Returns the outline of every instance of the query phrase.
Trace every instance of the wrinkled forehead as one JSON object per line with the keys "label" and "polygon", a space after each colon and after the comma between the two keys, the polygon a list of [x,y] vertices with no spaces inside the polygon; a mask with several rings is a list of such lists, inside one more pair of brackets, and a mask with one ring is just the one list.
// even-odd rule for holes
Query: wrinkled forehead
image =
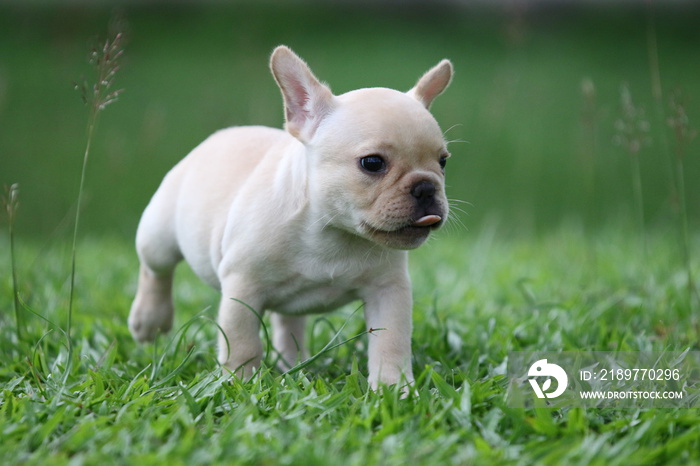
{"label": "wrinkled forehead", "polygon": [[418,145],[439,149],[445,146],[443,135],[435,119],[421,103],[404,93],[390,89],[380,88],[371,88],[352,91],[336,97],[337,107],[329,118],[335,133],[333,137],[344,140],[351,140],[354,144],[361,140],[378,143]]}

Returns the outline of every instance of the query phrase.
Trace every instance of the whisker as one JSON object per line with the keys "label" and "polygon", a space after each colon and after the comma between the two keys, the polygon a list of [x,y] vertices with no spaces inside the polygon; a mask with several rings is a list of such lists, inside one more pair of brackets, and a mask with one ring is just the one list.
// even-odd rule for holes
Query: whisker
{"label": "whisker", "polygon": [[[445,226],[448,231],[452,230],[456,231],[461,230],[468,231],[469,229],[458,215],[450,215],[447,219]],[[458,199],[448,199],[448,203],[450,210],[460,213],[466,216],[471,215],[464,209],[460,206],[468,206],[473,207],[473,205],[469,202]]]}
{"label": "whisker", "polygon": [[453,140],[446,140],[446,144],[449,145],[453,143],[465,143],[469,144],[471,142],[466,140],[460,139],[455,139]]}
{"label": "whisker", "polygon": [[454,227],[455,232],[456,231],[460,230],[469,231],[469,228],[467,226],[459,217],[455,216],[450,216],[452,217],[448,217],[446,225],[449,228]]}
{"label": "whisker", "polygon": [[455,216],[450,216],[447,220],[443,227],[443,230],[450,233],[462,231],[469,231],[468,227],[462,222],[462,220]]}
{"label": "whisker", "polygon": [[458,123],[453,125],[444,131],[443,132],[443,136],[444,136],[450,131],[455,128],[464,126],[462,125],[464,124]]}
{"label": "whisker", "polygon": [[464,214],[468,216],[469,212],[463,208],[462,209],[462,205],[464,206],[473,207],[473,204],[466,202],[462,201],[460,206],[456,204],[456,203],[452,201],[448,201],[448,203],[450,210],[456,211]]}
{"label": "whisker", "polygon": [[329,218],[323,226],[322,229],[326,229],[337,216],[337,214],[331,216],[325,215],[320,218],[319,221],[323,220],[325,218]]}
{"label": "whisker", "polygon": [[454,199],[450,198],[449,200],[448,198],[448,204],[449,204],[451,208],[455,203],[459,203],[467,205],[473,207],[473,205],[471,202],[458,199]]}
{"label": "whisker", "polygon": [[[466,210],[459,206],[453,204],[449,204],[449,206],[451,210],[455,210],[464,214],[469,215],[469,214]],[[474,207],[470,204],[468,204],[469,207]]]}
{"label": "whisker", "polygon": [[325,214],[315,219],[311,224],[311,226],[313,226],[320,222],[325,220],[325,219],[329,216]]}
{"label": "whisker", "polygon": [[384,262],[384,257],[385,253],[389,253],[383,248],[380,248],[378,244],[373,244],[371,248],[368,249],[363,258],[363,261],[368,262],[371,258],[372,253],[377,249],[379,249],[379,263]]}
{"label": "whisker", "polygon": [[[469,213],[466,212],[462,210],[460,210],[454,209],[458,212],[467,217],[469,217]],[[448,221],[450,221],[454,219],[455,219],[456,222],[457,217],[454,215],[448,217]]]}

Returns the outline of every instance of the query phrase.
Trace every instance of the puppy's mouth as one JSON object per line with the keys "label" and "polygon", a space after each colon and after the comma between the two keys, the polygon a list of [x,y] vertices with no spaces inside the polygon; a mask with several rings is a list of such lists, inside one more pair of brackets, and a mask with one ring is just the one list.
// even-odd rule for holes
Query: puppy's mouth
{"label": "puppy's mouth", "polygon": [[376,228],[365,222],[361,223],[363,228],[375,242],[385,244],[390,247],[401,249],[412,249],[419,246],[427,238],[431,231],[440,228],[443,222],[443,218],[438,215],[426,215],[401,227],[389,230]]}

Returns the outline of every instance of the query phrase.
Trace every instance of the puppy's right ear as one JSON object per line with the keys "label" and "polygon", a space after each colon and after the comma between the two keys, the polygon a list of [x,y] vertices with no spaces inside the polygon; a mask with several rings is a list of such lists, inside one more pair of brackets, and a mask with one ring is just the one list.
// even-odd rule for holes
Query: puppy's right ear
{"label": "puppy's right ear", "polygon": [[286,123],[285,128],[292,135],[303,142],[310,141],[321,122],[334,108],[334,98],[331,90],[317,79],[303,60],[296,55],[292,50],[285,46],[278,46],[273,52],[271,57],[270,66],[274,77],[283,94],[285,109]]}

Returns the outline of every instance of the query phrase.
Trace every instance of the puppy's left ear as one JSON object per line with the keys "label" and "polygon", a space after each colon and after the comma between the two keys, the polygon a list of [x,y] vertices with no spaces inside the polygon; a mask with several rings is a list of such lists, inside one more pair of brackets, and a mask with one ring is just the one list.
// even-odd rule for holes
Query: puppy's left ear
{"label": "puppy's left ear", "polygon": [[282,92],[285,106],[286,130],[293,136],[303,142],[309,141],[312,137],[323,119],[331,112],[334,107],[333,95],[329,88],[321,83],[314,75],[305,62],[286,46],[279,46],[273,52],[270,63],[272,73]]}
{"label": "puppy's left ear", "polygon": [[414,88],[410,90],[407,94],[420,102],[427,108],[429,108],[434,99],[445,90],[450,83],[453,75],[453,67],[451,62],[444,58],[440,63],[428,71],[421,77]]}

